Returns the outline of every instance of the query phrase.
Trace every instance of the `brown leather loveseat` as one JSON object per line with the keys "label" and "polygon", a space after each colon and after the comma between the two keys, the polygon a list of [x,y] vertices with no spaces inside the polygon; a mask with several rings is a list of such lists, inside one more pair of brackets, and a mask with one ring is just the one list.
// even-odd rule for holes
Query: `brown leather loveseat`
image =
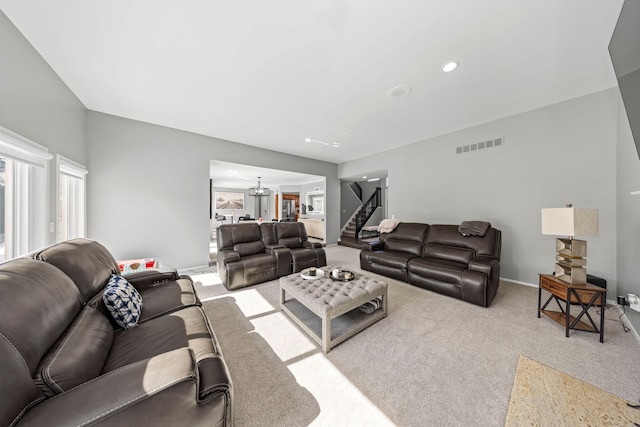
{"label": "brown leather loveseat", "polygon": [[217,230],[217,263],[218,273],[224,286],[229,290],[234,290],[272,280],[296,272],[308,267],[320,267],[326,265],[326,258],[322,243],[309,242],[304,224],[296,222],[266,223],[258,224],[254,222],[221,225]]}
{"label": "brown leather loveseat", "polygon": [[142,310],[136,324],[124,328],[116,325],[103,300],[103,290],[114,274],[120,274],[117,262],[103,245],[87,239],[77,239],[53,245],[28,257],[11,260],[0,265],[0,426],[76,426],[85,425],[188,426],[233,425],[232,386],[227,367],[212,329],[188,276],[179,276],[174,272],[143,271],[125,276],[142,297]]}
{"label": "brown leather loveseat", "polygon": [[360,255],[361,268],[423,288],[466,301],[478,305],[488,307],[495,297],[499,284],[501,244],[501,231],[490,226],[479,235],[462,235],[459,225],[430,225],[422,223],[410,223],[400,222],[392,232],[381,234],[379,241],[365,246]]}

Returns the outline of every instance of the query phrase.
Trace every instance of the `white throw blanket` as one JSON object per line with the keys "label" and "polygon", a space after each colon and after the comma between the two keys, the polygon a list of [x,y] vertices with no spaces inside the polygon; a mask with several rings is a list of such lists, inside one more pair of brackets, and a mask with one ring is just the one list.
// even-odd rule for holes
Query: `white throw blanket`
{"label": "white throw blanket", "polygon": [[389,233],[395,229],[396,227],[401,221],[397,219],[383,219],[378,226],[377,231],[380,233]]}

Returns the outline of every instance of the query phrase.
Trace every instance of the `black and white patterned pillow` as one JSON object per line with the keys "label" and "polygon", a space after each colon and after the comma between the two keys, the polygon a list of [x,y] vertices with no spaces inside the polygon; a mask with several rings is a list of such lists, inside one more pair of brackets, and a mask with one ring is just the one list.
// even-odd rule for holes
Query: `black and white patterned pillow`
{"label": "black and white patterned pillow", "polygon": [[142,309],[142,298],[138,291],[123,277],[118,275],[113,274],[109,280],[103,292],[103,301],[117,324],[125,329],[136,326],[140,317]]}

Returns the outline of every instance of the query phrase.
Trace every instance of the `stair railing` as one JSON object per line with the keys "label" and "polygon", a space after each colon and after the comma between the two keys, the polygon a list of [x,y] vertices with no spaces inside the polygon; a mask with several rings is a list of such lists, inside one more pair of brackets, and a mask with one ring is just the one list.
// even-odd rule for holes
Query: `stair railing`
{"label": "stair railing", "polygon": [[347,184],[351,189],[359,200],[362,200],[362,189],[360,185],[356,182],[347,182]]}
{"label": "stair railing", "polygon": [[369,199],[365,202],[360,210],[356,215],[356,238],[359,236],[362,229],[374,213],[377,207],[382,206],[381,193],[381,187],[377,187],[376,189]]}

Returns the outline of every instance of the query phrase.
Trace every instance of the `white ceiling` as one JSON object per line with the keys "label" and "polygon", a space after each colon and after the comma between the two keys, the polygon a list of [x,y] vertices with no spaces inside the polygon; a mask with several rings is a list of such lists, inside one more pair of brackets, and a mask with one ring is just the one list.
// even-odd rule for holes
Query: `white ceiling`
{"label": "white ceiling", "polygon": [[[623,0],[322,0],[310,1],[288,0],[208,0],[0,0],[0,7],[88,109],[298,155],[338,163],[608,88],[616,85],[607,49]],[[387,97],[387,91],[400,84],[412,87],[412,95],[402,98]],[[451,60],[460,61],[460,67],[449,75],[440,71],[443,64]],[[338,148],[305,141],[305,137],[342,145]]]}
{"label": "white ceiling", "polygon": [[274,190],[280,186],[293,185],[301,185],[323,181],[325,177],[319,176],[252,166],[218,161],[210,161],[210,177],[213,181],[213,186],[223,188],[248,189],[256,186],[260,177],[261,186]]}

